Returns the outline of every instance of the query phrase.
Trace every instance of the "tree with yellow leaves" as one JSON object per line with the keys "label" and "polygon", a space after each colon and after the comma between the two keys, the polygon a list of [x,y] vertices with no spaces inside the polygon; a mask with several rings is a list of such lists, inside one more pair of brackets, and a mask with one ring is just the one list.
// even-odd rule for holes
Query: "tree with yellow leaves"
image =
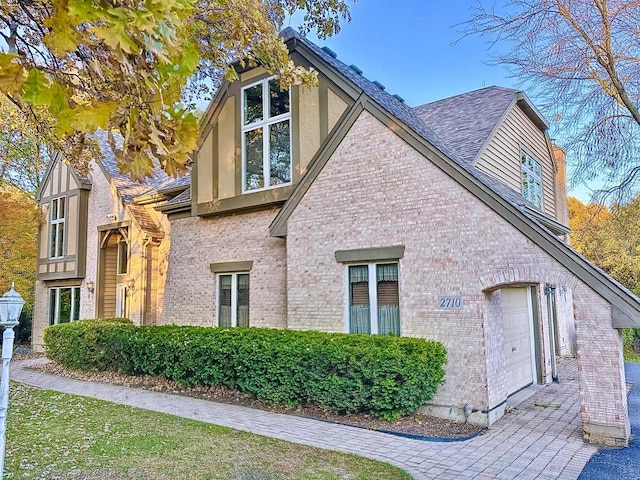
{"label": "tree with yellow leaves", "polygon": [[37,247],[36,241],[39,215],[36,202],[31,196],[20,189],[10,185],[5,182],[0,182],[0,295],[9,290],[11,283],[15,281],[15,289],[24,297],[23,318],[27,320],[27,325],[21,320],[21,330],[28,328],[33,310]]}
{"label": "tree with yellow leaves", "polygon": [[[315,82],[314,72],[296,66],[288,59],[287,48],[277,34],[286,16],[300,10],[304,12],[303,30],[315,29],[321,37],[338,32],[340,21],[350,19],[345,0],[0,0],[0,34],[6,44],[0,53],[0,90],[41,136],[59,140],[58,145],[69,161],[81,162],[88,135],[98,129],[107,130],[121,171],[130,173],[133,179],[142,179],[151,173],[153,157],[172,176],[186,173],[190,153],[196,148],[198,122],[192,97],[218,85],[223,78],[233,79],[236,71],[228,65],[234,61],[261,65],[278,76],[284,85]],[[124,143],[118,145],[113,132],[121,134]]]}

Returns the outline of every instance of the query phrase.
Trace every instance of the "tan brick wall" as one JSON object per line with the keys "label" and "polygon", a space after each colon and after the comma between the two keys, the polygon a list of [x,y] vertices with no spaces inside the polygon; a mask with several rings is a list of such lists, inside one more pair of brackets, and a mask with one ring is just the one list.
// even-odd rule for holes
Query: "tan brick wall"
{"label": "tan brick wall", "polygon": [[629,418],[627,414],[627,402],[621,332],[611,328],[611,306],[601,298],[593,294],[581,283],[574,292],[574,304],[576,319],[577,352],[582,421],[586,439],[595,443],[603,443],[613,445],[626,445],[630,431]]}
{"label": "tan brick wall", "polygon": [[[290,328],[344,331],[346,302],[345,267],[335,261],[335,250],[405,245],[405,255],[400,261],[400,305],[402,334],[443,341],[448,350],[447,376],[433,403],[484,410],[493,408],[506,397],[499,303],[499,294],[482,292],[502,284],[537,284],[541,320],[539,326],[543,340],[543,378],[550,380],[550,357],[546,303],[541,292],[545,282],[571,288],[578,280],[507,222],[365,111],[314,182],[288,221],[287,255],[288,319]],[[437,296],[460,294],[464,299],[464,309],[447,311],[437,309]],[[610,328],[610,314],[598,311],[599,318]],[[592,300],[600,298],[585,287],[584,295]]]}
{"label": "tan brick wall", "polygon": [[162,323],[171,324],[214,326],[216,304],[215,295],[216,276],[210,270],[210,263],[254,261],[250,276],[250,322],[251,326],[286,328],[286,312],[285,245],[284,240],[270,237],[268,227],[277,213],[277,208],[253,213],[210,218],[191,217],[172,221],[171,246],[163,306]]}

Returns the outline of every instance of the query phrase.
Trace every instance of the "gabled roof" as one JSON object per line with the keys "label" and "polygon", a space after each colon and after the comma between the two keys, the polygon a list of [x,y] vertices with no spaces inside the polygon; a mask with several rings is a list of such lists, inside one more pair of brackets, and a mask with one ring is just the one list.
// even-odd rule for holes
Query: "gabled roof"
{"label": "gabled roof", "polygon": [[[64,161],[61,155],[56,155],[49,163],[46,169],[41,182],[35,195],[35,199],[39,202],[41,200],[44,189],[47,184],[56,163]],[[72,175],[81,189],[87,190],[91,189],[91,182],[87,176],[78,174],[73,167],[67,165]]]}
{"label": "gabled roof", "polygon": [[[328,160],[363,110],[367,110],[386,125],[393,127],[395,132],[451,177],[472,193],[605,299],[612,305],[614,328],[640,327],[640,299],[579,254],[546,228],[535,215],[530,215],[531,208],[520,194],[474,167],[473,163],[455,143],[455,135],[448,136],[444,131],[438,132],[429,121],[425,123],[421,116],[429,116],[429,107],[412,109],[325,51],[301,36],[291,28],[287,28],[281,34],[291,49],[306,57],[309,62],[317,68],[337,73],[356,101],[330,136],[323,144],[310,163],[307,173],[296,187],[270,226],[272,236],[286,236],[286,222]],[[522,102],[521,107],[529,115],[539,115],[539,129],[547,124],[523,95],[516,99]],[[498,94],[502,105],[514,95],[512,90],[502,89],[494,92]],[[502,109],[498,106],[492,118]],[[482,98],[487,92],[475,94]],[[465,117],[467,121],[473,122],[474,118]]]}
{"label": "gabled roof", "polygon": [[487,141],[515,102],[519,92],[516,90],[493,86],[447,98],[413,108],[416,114],[424,123],[432,128],[446,143],[457,146],[459,160],[469,164],[473,164]]}
{"label": "gabled roof", "polygon": [[102,159],[97,162],[107,177],[115,187],[118,194],[127,206],[141,228],[153,236],[162,236],[161,230],[145,207],[135,203],[135,199],[165,190],[180,186],[188,187],[190,180],[188,175],[177,179],[169,176],[158,166],[154,167],[152,176],[147,178],[144,183],[133,181],[128,174],[122,174],[118,169],[115,155],[107,140],[108,134],[104,131],[98,131],[93,135],[97,142],[103,155]]}
{"label": "gabled roof", "polygon": [[187,188],[170,200],[161,205],[157,206],[156,209],[166,214],[173,213],[184,210],[185,208],[189,208],[191,205],[191,188],[187,186]]}

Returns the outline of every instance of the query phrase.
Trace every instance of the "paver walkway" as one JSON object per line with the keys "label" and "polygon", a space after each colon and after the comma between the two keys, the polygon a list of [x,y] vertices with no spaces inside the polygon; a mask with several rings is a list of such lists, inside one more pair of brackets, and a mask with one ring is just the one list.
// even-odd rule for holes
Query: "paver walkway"
{"label": "paver walkway", "polygon": [[597,449],[583,442],[580,423],[576,360],[560,359],[559,364],[560,383],[548,385],[490,427],[486,434],[461,442],[432,442],[410,439],[388,434],[314,420],[192,398],[113,385],[72,380],[23,368],[35,360],[14,361],[11,368],[11,379],[33,386],[101,399],[113,402],[175,415],[302,444],[355,454],[388,462],[404,469],[416,479],[509,479],[557,479],[568,480],[577,479],[585,465]]}

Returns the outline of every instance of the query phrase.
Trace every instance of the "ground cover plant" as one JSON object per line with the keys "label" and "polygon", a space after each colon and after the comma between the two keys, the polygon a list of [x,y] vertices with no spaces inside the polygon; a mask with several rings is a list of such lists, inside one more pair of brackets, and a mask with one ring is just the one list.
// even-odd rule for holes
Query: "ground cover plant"
{"label": "ground cover plant", "polygon": [[45,330],[44,338],[47,357],[69,368],[88,370],[112,370],[131,374],[163,376],[183,386],[218,385],[248,393],[259,400],[287,406],[315,404],[328,411],[339,413],[366,413],[389,420],[415,412],[435,395],[438,387],[444,380],[445,349],[441,343],[406,337],[331,334],[319,332],[253,328],[182,327],[173,325],[158,327],[136,327],[120,320],[86,320],[50,327]]}
{"label": "ground cover plant", "polygon": [[625,361],[640,363],[640,329],[635,329],[630,328],[626,329],[623,329],[623,339],[624,355]]}
{"label": "ground cover plant", "polygon": [[38,479],[157,479],[223,479],[228,480],[337,479],[348,478],[358,480],[375,479],[404,480],[411,479],[406,473],[387,464],[350,455],[307,447],[191,420],[88,398],[33,388],[12,382],[10,393],[5,478]]}

